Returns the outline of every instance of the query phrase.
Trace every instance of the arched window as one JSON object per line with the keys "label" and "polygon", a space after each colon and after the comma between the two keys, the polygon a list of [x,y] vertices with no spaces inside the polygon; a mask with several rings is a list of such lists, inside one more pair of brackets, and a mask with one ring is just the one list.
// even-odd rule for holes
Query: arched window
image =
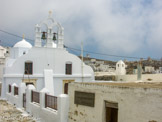
{"label": "arched window", "polygon": [[65,74],[67,75],[71,75],[72,73],[72,62],[66,62],[65,69]]}
{"label": "arched window", "polygon": [[32,75],[33,73],[33,62],[29,61],[25,62],[25,69],[24,74]]}

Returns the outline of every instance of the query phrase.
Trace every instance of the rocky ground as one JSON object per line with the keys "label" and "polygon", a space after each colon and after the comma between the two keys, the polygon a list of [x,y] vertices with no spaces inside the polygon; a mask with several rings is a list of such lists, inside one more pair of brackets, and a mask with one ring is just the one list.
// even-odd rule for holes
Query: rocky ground
{"label": "rocky ground", "polygon": [[32,117],[27,114],[20,111],[21,110],[16,109],[16,107],[8,103],[4,100],[0,100],[0,122],[36,122]]}

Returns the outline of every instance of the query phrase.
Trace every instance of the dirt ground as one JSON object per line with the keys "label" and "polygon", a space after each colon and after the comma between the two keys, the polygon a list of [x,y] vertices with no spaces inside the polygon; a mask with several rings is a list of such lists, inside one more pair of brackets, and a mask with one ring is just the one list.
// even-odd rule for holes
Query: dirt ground
{"label": "dirt ground", "polygon": [[0,100],[0,122],[36,122],[33,118],[26,113],[21,112],[20,110],[16,109],[16,107],[8,103],[4,100]]}

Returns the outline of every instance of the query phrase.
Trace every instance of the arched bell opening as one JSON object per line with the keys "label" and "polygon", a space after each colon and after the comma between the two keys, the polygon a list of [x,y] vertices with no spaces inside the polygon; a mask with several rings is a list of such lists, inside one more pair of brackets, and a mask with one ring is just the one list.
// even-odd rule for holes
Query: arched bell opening
{"label": "arched bell opening", "polygon": [[52,40],[56,45],[58,42],[58,27],[57,26],[53,26],[52,30],[53,30],[52,36],[53,34]]}
{"label": "arched bell opening", "polygon": [[46,46],[47,40],[47,29],[48,29],[46,24],[42,24],[41,27],[41,44],[42,46]]}

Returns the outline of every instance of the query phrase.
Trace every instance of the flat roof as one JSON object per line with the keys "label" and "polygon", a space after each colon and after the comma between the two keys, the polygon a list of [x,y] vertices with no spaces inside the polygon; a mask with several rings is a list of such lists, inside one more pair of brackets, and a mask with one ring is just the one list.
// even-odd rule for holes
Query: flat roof
{"label": "flat roof", "polygon": [[139,83],[133,82],[85,82],[80,84],[86,84],[101,85],[115,86],[124,87],[135,87],[138,88],[136,87],[141,88],[155,88],[162,89],[162,82],[137,82]]}

